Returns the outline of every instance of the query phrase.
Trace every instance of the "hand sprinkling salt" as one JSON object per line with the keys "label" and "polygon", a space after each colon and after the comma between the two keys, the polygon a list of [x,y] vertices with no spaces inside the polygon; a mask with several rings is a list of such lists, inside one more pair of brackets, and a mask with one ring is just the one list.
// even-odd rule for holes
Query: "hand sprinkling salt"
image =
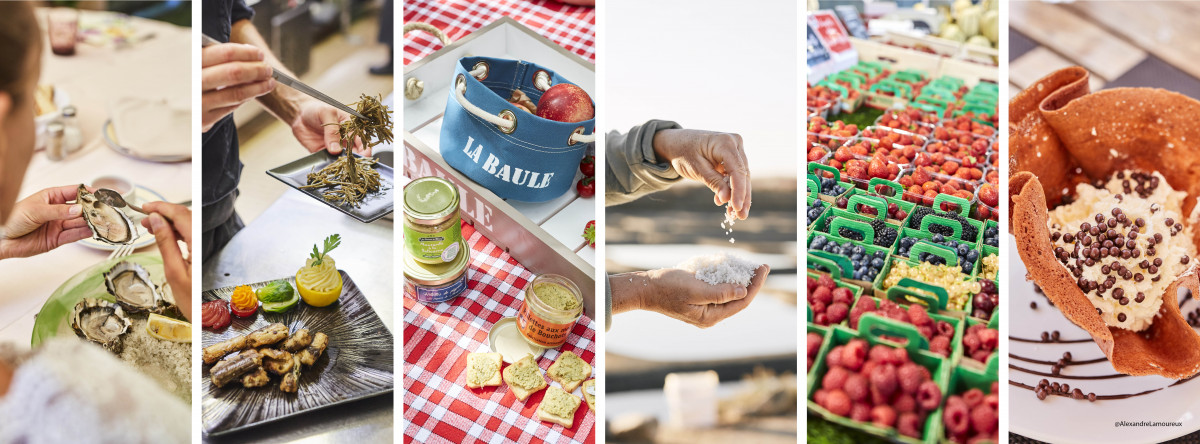
{"label": "hand sprinkling salt", "polygon": [[726,283],[747,287],[756,274],[756,269],[763,264],[758,264],[744,258],[725,253],[721,253],[713,255],[692,258],[677,267],[695,273],[696,278],[711,285]]}

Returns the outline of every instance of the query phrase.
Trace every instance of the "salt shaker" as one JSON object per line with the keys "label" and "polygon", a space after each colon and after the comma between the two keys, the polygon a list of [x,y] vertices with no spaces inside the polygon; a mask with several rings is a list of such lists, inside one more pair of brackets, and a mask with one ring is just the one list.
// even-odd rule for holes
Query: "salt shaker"
{"label": "salt shaker", "polygon": [[69,105],[63,108],[60,120],[63,126],[63,157],[67,156],[77,151],[82,148],[83,142],[82,133],[76,118],[77,111],[74,105]]}
{"label": "salt shaker", "polygon": [[64,125],[60,122],[56,120],[47,124],[46,131],[46,155],[52,161],[60,161],[65,157],[64,148]]}

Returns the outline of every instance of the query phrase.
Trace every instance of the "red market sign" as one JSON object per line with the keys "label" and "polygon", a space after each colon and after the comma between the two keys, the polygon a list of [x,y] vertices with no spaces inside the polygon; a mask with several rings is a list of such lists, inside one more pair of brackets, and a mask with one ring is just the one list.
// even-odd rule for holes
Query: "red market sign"
{"label": "red market sign", "polygon": [[816,30],[831,52],[836,53],[844,53],[853,49],[846,30],[832,11],[823,10],[814,12],[811,16],[816,24]]}

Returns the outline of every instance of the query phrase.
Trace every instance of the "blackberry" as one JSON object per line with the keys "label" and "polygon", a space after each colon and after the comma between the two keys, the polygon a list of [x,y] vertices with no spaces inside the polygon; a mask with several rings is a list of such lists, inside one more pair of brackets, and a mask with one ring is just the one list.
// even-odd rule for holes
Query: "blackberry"
{"label": "blackberry", "polygon": [[[978,230],[964,217],[956,213],[950,212],[942,212],[926,207],[917,207],[912,213],[909,224],[910,228],[920,228],[921,222],[926,215],[933,215],[960,222],[962,229],[962,239],[969,242],[974,242],[978,237]],[[952,228],[944,225],[936,224],[931,224],[929,229],[931,233],[941,234],[945,236],[952,236],[953,232]]]}
{"label": "blackberry", "polygon": [[873,219],[870,224],[874,231],[874,244],[878,246],[889,247],[895,242],[898,234],[896,229],[891,227],[887,226],[886,222],[880,219]]}
{"label": "blackberry", "polygon": [[814,223],[820,216],[825,209],[826,205],[824,201],[817,199],[807,209],[807,224],[810,225]]}

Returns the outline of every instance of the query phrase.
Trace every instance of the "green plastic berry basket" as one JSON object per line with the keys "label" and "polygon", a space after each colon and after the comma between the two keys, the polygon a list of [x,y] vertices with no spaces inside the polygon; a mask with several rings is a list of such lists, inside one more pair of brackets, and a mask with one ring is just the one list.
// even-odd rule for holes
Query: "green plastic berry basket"
{"label": "green plastic berry basket", "polygon": [[[850,211],[832,207],[821,214],[811,227],[812,232],[824,234],[842,239],[848,239],[841,234],[840,228],[845,228],[862,235],[862,241],[855,241],[862,243],[887,248],[890,252],[895,245],[895,240],[885,245],[879,245],[875,243],[875,230],[870,226],[871,216],[858,214]],[[898,239],[901,231],[901,226],[885,222],[886,226],[895,230]]]}
{"label": "green plastic berry basket", "polygon": [[[963,317],[939,313],[937,308],[930,309],[931,302],[925,299],[915,301],[909,298],[916,294],[925,296],[922,291],[913,291],[913,289],[900,289],[901,291],[891,291],[888,299],[902,306],[907,306],[915,303],[925,306],[931,319],[948,323],[955,329],[950,341],[950,354],[945,357],[954,366],[960,361],[963,351],[961,344],[962,337],[967,327]],[[855,304],[850,307],[854,308],[859,303],[859,299],[868,298],[874,302],[877,310],[883,299],[867,294],[855,299]],[[931,345],[927,342],[921,350],[930,351]],[[912,325],[888,318],[888,320],[908,325]],[[854,329],[847,320],[846,326]]]}
{"label": "green plastic berry basket", "polygon": [[[950,373],[947,386],[948,390],[943,393],[943,397],[947,398],[952,395],[960,395],[973,388],[983,391],[985,395],[990,394],[992,384],[999,381],[999,353],[995,353],[985,367],[976,369],[960,366],[954,368]],[[952,444],[943,424],[939,424],[938,442],[942,444]],[[945,402],[943,402],[943,413],[944,415]]]}
{"label": "green plastic berry basket", "polygon": [[[961,317],[966,317],[963,307],[970,302],[970,297],[956,305],[951,299],[948,290],[940,286],[910,278],[902,278],[896,286],[886,286],[885,282],[894,265],[898,261],[903,261],[912,266],[918,266],[915,260],[892,256],[885,265],[870,287],[876,297],[893,297],[890,293],[898,291],[895,287],[905,287],[917,289],[916,295],[906,295],[911,299],[921,300],[929,307],[938,307],[938,313]],[[970,282],[972,278],[966,277],[962,282]],[[937,296],[937,301],[932,300],[932,296]]]}
{"label": "green plastic berry basket", "polygon": [[[930,444],[936,443],[941,433],[942,409],[941,405],[929,413],[924,422],[921,440],[901,435],[893,428],[884,428],[868,422],[857,422],[847,417],[839,416],[816,404],[813,399],[816,392],[820,388],[827,369],[826,363],[827,357],[834,347],[845,344],[854,339],[862,339],[867,341],[868,347],[879,344],[895,348],[906,348],[910,360],[930,370],[931,378],[942,393],[946,393],[952,368],[947,359],[920,349],[920,341],[925,339],[911,325],[895,322],[873,314],[866,314],[860,320],[860,330],[856,331],[843,326],[833,327],[828,340],[823,343],[822,352],[814,363],[812,371],[808,373],[808,379],[806,399],[808,412],[833,423],[896,442],[911,444],[925,443]],[[901,345],[879,337],[881,335],[903,337],[908,339],[905,345]]]}
{"label": "green plastic berry basket", "polygon": [[[836,195],[819,194],[820,198],[828,202],[833,203],[837,198],[846,194],[855,187],[853,183],[842,181],[841,172],[837,169],[827,165],[824,165],[818,162],[808,162],[807,170],[809,178],[814,178],[819,186],[820,182],[819,177],[815,170],[819,170],[827,174],[831,175],[834,180],[847,191]],[[819,193],[820,188],[817,189]]]}
{"label": "green plastic berry basket", "polygon": [[[972,245],[977,245],[981,242],[983,231],[985,224],[981,221],[975,220],[968,217],[970,213],[969,208],[973,207],[973,201],[969,202],[964,199],[949,195],[943,194],[939,194],[934,200],[934,205],[931,209],[939,213],[947,213],[939,209],[943,202],[953,203],[958,205],[959,211],[954,212],[965,219],[969,226],[975,228],[976,232],[976,239],[962,239],[962,235],[955,235],[955,239],[964,240]],[[921,229],[925,231],[930,231],[929,227],[922,217],[921,224],[917,226],[913,226],[916,220],[911,214],[904,227],[912,229]],[[962,233],[965,228],[961,223],[938,222],[937,224],[948,227],[956,233]],[[941,221],[951,220],[933,213],[929,215],[939,217]],[[954,229],[957,224],[958,230]]]}
{"label": "green plastic berry basket", "polygon": [[[832,260],[823,257],[812,255],[808,255],[808,262],[820,265],[832,271],[831,273],[825,273],[811,270],[807,271],[807,276],[818,280],[822,275],[827,275],[831,277],[837,287],[849,289],[852,293],[851,305],[865,292],[863,287],[850,283],[842,279],[842,274],[839,266]],[[816,326],[811,304],[806,300],[806,306],[808,313],[808,317],[807,321]],[[838,324],[846,324],[845,319]]]}
{"label": "green plastic berry basket", "polygon": [[[856,188],[846,195],[848,201],[861,198],[855,202],[848,202],[846,210],[870,218],[879,218],[861,211],[859,205],[875,209],[878,213],[881,207],[887,223],[902,227],[906,223],[908,214],[915,208],[916,204],[901,199],[870,191],[870,189],[878,187],[887,187],[879,183],[886,182],[900,187],[895,182],[877,178],[870,180],[869,190],[865,190]],[[903,219],[896,219],[889,216],[887,212],[887,205],[895,205],[906,214]],[[901,196],[903,191],[897,191],[895,196]]]}
{"label": "green plastic berry basket", "polygon": [[[812,367],[807,369],[807,379],[810,390],[814,379],[813,372],[817,367],[817,361],[820,357],[827,352],[830,347],[832,327],[821,326],[809,322],[807,325],[807,333],[815,333],[821,335],[823,339],[813,363]],[[807,339],[805,342],[807,348]]]}
{"label": "green plastic berry basket", "polygon": [[[955,361],[957,366],[964,367],[968,367],[980,371],[984,371],[991,363],[991,361],[998,361],[1000,353],[999,346],[1004,340],[998,337],[998,346],[986,362],[977,361],[968,355],[965,345],[959,343],[959,347],[962,352],[962,360]],[[984,325],[987,329],[999,330],[998,324],[999,320],[999,310],[994,310],[990,320],[984,320],[973,317],[966,317],[963,333],[965,335],[966,330],[976,325]]]}
{"label": "green plastic berry basket", "polygon": [[[808,249],[809,258],[816,257],[833,261],[837,263],[841,269],[841,280],[859,286],[865,290],[872,288],[872,281],[868,281],[853,279],[853,268],[849,256],[832,254],[821,250]],[[813,239],[817,236],[824,236],[831,241],[835,241],[840,244],[850,242],[852,246],[860,246],[864,247],[866,253],[873,255],[879,251],[885,252],[885,265],[887,260],[889,249],[872,245],[868,245],[858,242],[823,233],[810,232],[806,245],[811,245]],[[825,263],[812,262],[810,258],[809,264],[810,270],[815,265],[827,266]]]}

